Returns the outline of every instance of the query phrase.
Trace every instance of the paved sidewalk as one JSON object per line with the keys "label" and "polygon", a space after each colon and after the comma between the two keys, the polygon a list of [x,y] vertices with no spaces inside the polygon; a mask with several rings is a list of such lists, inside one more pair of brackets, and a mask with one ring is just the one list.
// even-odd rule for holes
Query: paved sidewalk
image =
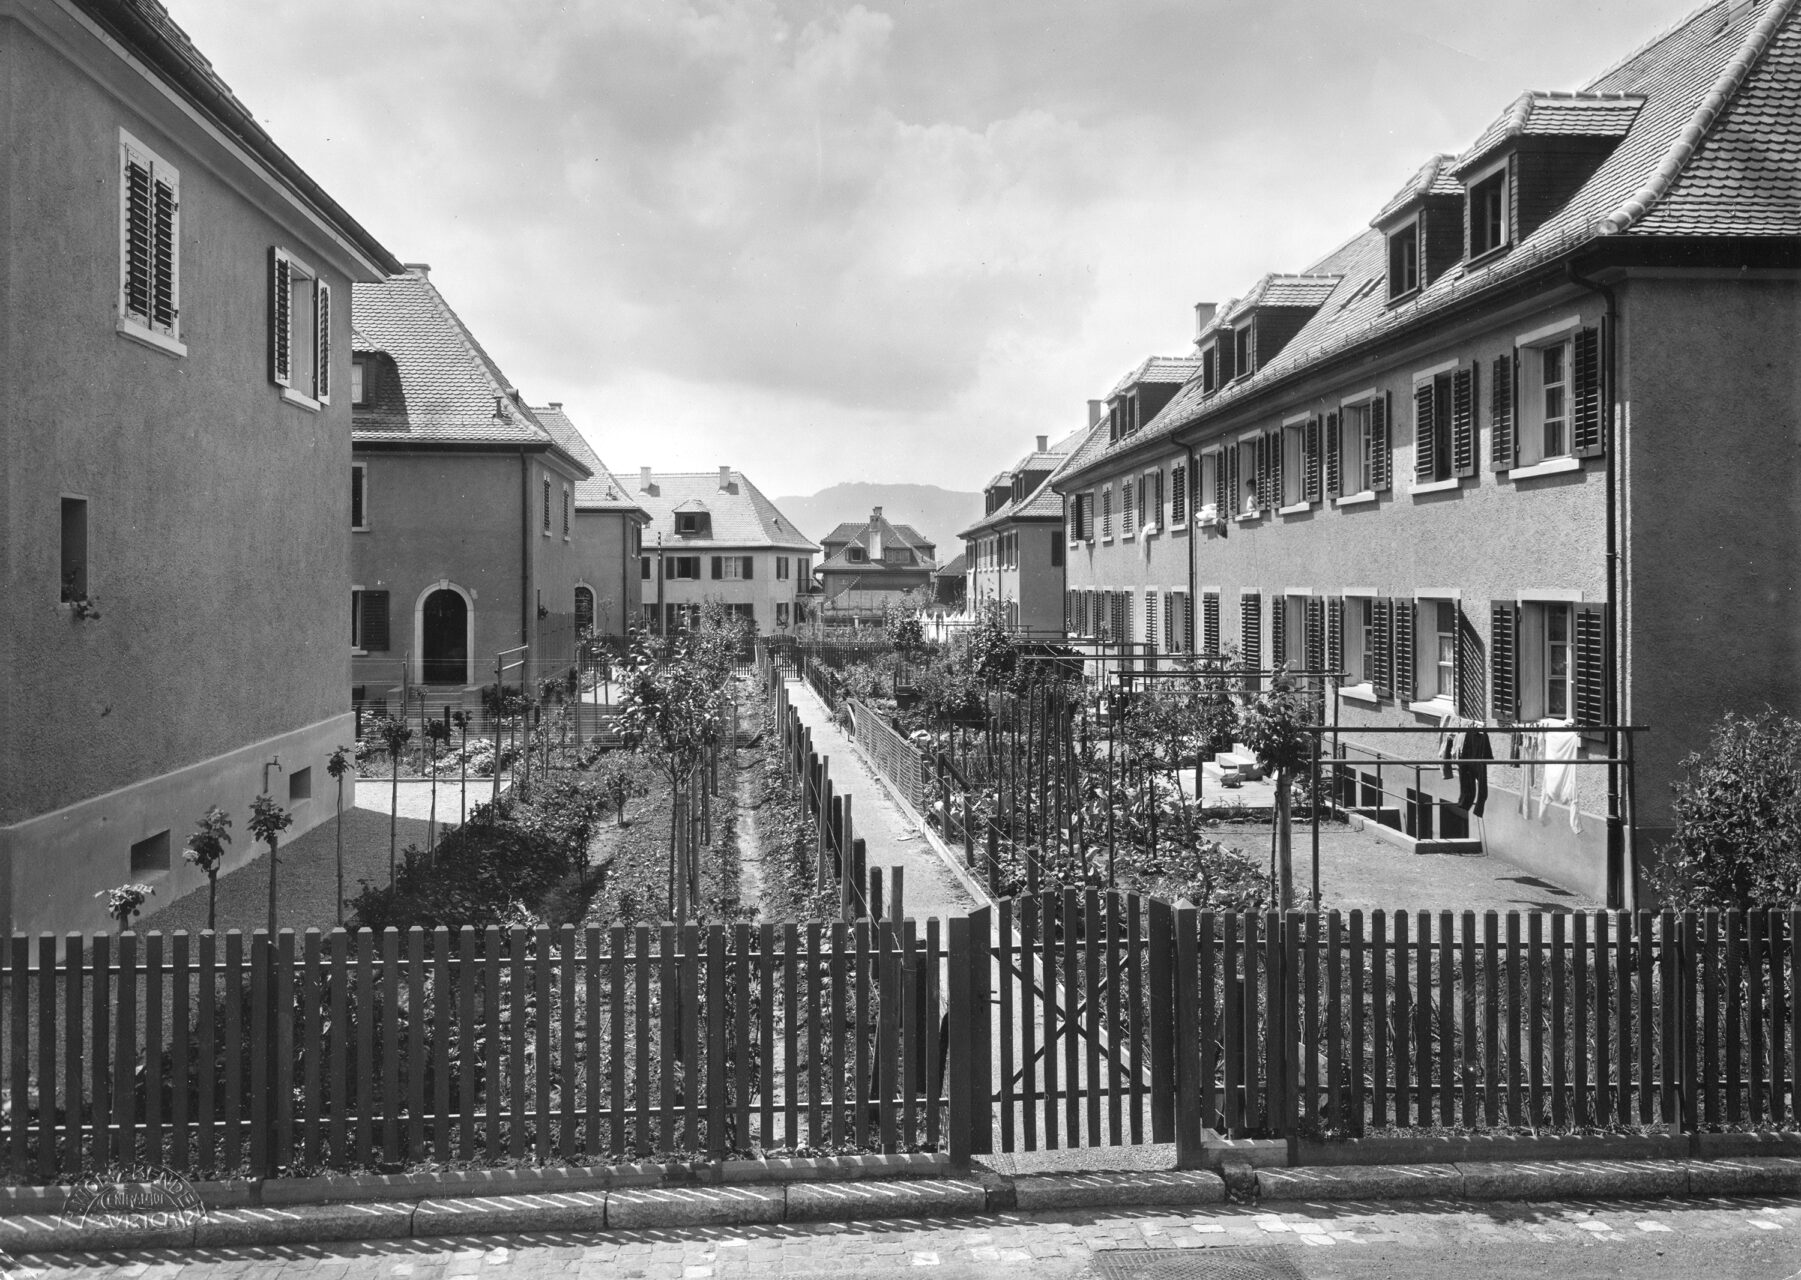
{"label": "paved sidewalk", "polygon": [[866,842],[868,866],[884,868],[898,866],[904,870],[903,909],[909,918],[946,917],[966,914],[978,905],[964,890],[917,826],[908,818],[861,759],[849,735],[835,724],[823,704],[805,682],[788,680],[789,700],[804,725],[812,730],[814,750],[830,760],[830,774],[836,794],[853,796],[852,815],[854,835]]}
{"label": "paved sidewalk", "polygon": [[1272,1249],[1309,1280],[1432,1275],[1441,1280],[1557,1275],[1562,1280],[1614,1277],[1792,1279],[1801,1268],[1801,1206],[1781,1201],[1715,1200],[1474,1205],[1427,1203],[1212,1207],[1204,1211],[1120,1210],[809,1224],[431,1238],[317,1246],[245,1247],[4,1258],[4,1274],[43,1280],[102,1275],[133,1280],[206,1280],[251,1276],[301,1280],[539,1280],[552,1276],[641,1280],[766,1280],[797,1275],[995,1280],[1096,1275],[1097,1254],[1114,1250],[1195,1250],[1197,1264],[1208,1250]]}

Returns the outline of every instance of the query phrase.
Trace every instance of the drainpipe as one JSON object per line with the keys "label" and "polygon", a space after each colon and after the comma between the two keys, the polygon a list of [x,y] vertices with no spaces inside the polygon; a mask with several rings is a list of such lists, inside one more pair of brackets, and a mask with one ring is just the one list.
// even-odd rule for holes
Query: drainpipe
{"label": "drainpipe", "polygon": [[[522,494],[521,589],[520,640],[522,645],[531,646],[532,588],[531,561],[532,499],[529,457],[525,449],[521,448],[519,454],[521,465]],[[522,693],[526,692],[530,681],[532,651],[528,648],[526,664],[522,669]]]}
{"label": "drainpipe", "polygon": [[1199,473],[1193,444],[1185,447],[1186,465],[1186,499],[1188,526],[1188,617],[1184,618],[1184,636],[1190,653],[1197,652],[1193,636],[1187,633],[1188,618],[1199,614],[1197,591],[1198,576],[1197,547],[1199,532],[1196,519]]}
{"label": "drainpipe", "polygon": [[[1621,443],[1615,418],[1618,308],[1614,289],[1582,275],[1572,261],[1566,268],[1570,282],[1600,295],[1606,307],[1601,336],[1603,423],[1609,437],[1604,454],[1606,508],[1605,558],[1606,580],[1606,611],[1604,617],[1604,645],[1611,667],[1604,713],[1609,723],[1620,724],[1627,702],[1624,689],[1625,667],[1622,656],[1618,571],[1621,555],[1617,530],[1617,453]],[[1608,788],[1607,843],[1609,908],[1634,910],[1637,905],[1637,850],[1628,847],[1622,813],[1622,802],[1636,820],[1636,795],[1621,796],[1620,765],[1612,763],[1607,766]],[[1616,761],[1621,757],[1619,746],[1622,734],[1610,734],[1609,757]]]}

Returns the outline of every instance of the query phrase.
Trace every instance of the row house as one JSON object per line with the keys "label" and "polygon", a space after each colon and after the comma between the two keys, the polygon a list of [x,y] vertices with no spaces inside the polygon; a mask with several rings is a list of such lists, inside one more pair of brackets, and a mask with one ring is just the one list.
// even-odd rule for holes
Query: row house
{"label": "row house", "polygon": [[882,507],[876,506],[867,522],[842,522],[822,539],[823,555],[818,574],[822,595],[819,619],[826,626],[880,626],[889,607],[908,603],[920,608],[929,603],[938,569],[935,546],[908,524],[895,524],[884,517]]}
{"label": "row house", "polygon": [[778,634],[800,624],[816,595],[812,584],[814,556],[819,550],[743,473],[722,465],[717,472],[665,473],[643,467],[634,501],[650,515],[639,566],[644,618],[652,629],[666,635],[698,621],[703,606],[714,601],[747,620],[757,634]]}
{"label": "row house", "polygon": [[990,603],[999,604],[1009,625],[1017,632],[1062,635],[1064,631],[1065,540],[1062,535],[1063,501],[1050,487],[1050,478],[1088,434],[1083,428],[1053,445],[1047,436],[1037,436],[1034,450],[992,479],[984,490],[985,516],[959,533],[965,544],[966,607],[973,610]]}
{"label": "row house", "polygon": [[[1614,904],[1633,902],[1644,857],[1669,835],[1671,783],[1722,713],[1793,704],[1801,690],[1796,563],[1801,307],[1801,121],[1791,108],[1801,69],[1801,20],[1783,0],[1710,5],[1577,91],[1524,93],[1461,153],[1429,159],[1356,237],[1300,274],[1266,277],[1244,300],[1204,318],[1199,371],[1143,430],[1082,450],[1056,480],[1069,508],[1072,564],[1119,554],[1122,524],[1108,546],[1108,499],[1148,469],[1185,465],[1191,480],[1192,564],[1166,560],[1139,590],[1186,591],[1197,604],[1196,651],[1237,647],[1252,665],[1340,671],[1334,706],[1357,800],[1420,839],[1465,834],[1535,875]],[[1497,724],[1486,804],[1437,769],[1389,768],[1375,797],[1376,762],[1432,755],[1435,737],[1380,732],[1445,724]],[[1546,812],[1544,772],[1505,761],[1550,752],[1597,764],[1574,768],[1570,803]],[[1628,743],[1594,726],[1648,726]],[[1075,630],[1096,628],[1072,603]]]}
{"label": "row house", "polygon": [[574,485],[574,536],[576,548],[576,579],[573,590],[574,627],[578,638],[624,635],[641,617],[643,593],[641,570],[644,531],[651,517],[607,467],[558,401],[532,409],[532,413],[564,450],[590,473]]}
{"label": "row house", "polygon": [[576,541],[574,490],[592,473],[544,426],[433,283],[427,265],[410,263],[402,273],[354,289],[355,354],[347,390],[352,409],[350,642],[353,701],[395,708],[402,689],[424,688],[431,705],[480,707],[482,687],[497,681],[524,687],[566,674],[577,660],[577,590],[585,571]]}
{"label": "row house", "polygon": [[1143,657],[1162,652],[1186,652],[1192,637],[1192,601],[1187,597],[1194,516],[1189,458],[1165,437],[1148,449],[1146,429],[1201,367],[1198,357],[1150,357],[1124,376],[1103,401],[1089,405],[1093,423],[1050,479],[1051,488],[1064,495],[1065,581],[1064,627],[1067,634],[1087,646],[1119,655]]}
{"label": "row house", "polygon": [[151,911],[206,883],[180,856],[185,837],[210,805],[226,809],[240,835],[228,849],[226,872],[255,859],[261,847],[242,834],[255,797],[266,793],[292,812],[291,839],[334,815],[327,758],[354,730],[344,698],[343,585],[348,580],[350,288],[401,269],[390,253],[283,151],[155,0],[13,0],[0,7],[0,73],[9,105],[0,115],[0,189],[6,192],[0,352],[0,774],[0,933],[94,931],[111,924],[97,892],[131,881],[152,886]]}

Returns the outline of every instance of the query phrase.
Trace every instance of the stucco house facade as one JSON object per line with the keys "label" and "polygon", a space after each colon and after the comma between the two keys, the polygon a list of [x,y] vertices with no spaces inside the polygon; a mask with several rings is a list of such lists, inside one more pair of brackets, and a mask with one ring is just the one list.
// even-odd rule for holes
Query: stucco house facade
{"label": "stucco house facade", "polygon": [[992,478],[984,490],[985,516],[958,533],[965,546],[966,607],[973,612],[989,604],[999,604],[1010,627],[1023,634],[1062,638],[1065,632],[1064,581],[1066,540],[1063,535],[1063,500],[1048,486],[1052,475],[1088,433],[1085,428],[1053,444],[1046,435],[1037,437],[1034,450]]}
{"label": "stucco house facade", "polygon": [[867,522],[842,522],[822,539],[823,553],[818,578],[822,594],[817,618],[825,627],[879,626],[887,609],[906,600],[922,608],[930,604],[937,567],[935,547],[909,525],[889,522],[878,505]]}
{"label": "stucco house facade", "polygon": [[[1479,816],[1438,769],[1388,768],[1383,800],[1418,837],[1457,831],[1540,877],[1616,904],[1634,902],[1644,859],[1670,832],[1670,784],[1721,713],[1790,705],[1800,696],[1796,431],[1801,421],[1801,123],[1791,108],[1801,68],[1801,17],[1776,0],[1706,8],[1574,93],[1524,93],[1461,153],[1429,159],[1357,237],[1296,275],[1271,276],[1202,327],[1202,371],[1142,430],[1084,451],[1056,481],[1072,508],[1146,468],[1179,459],[1196,482],[1191,568],[1156,585],[1186,588],[1197,603],[1197,650],[1237,644],[1260,666],[1324,666],[1344,673],[1335,707],[1351,790],[1368,793],[1380,754],[1407,759],[1435,739],[1378,732],[1383,726],[1438,727],[1451,715],[1494,726],[1488,798]],[[1574,750],[1574,803],[1543,810],[1544,774],[1505,761],[1515,751]],[[1089,526],[1072,518],[1072,540],[1088,547]],[[1647,726],[1644,734],[1613,736],[1608,725]]]}
{"label": "stucco house facade", "polygon": [[244,832],[252,800],[264,791],[293,813],[291,838],[333,815],[326,759],[353,731],[343,696],[342,591],[347,579],[350,287],[398,268],[391,255],[278,147],[163,10],[151,1],[11,0],[0,7],[0,72],[10,106],[0,114],[0,313],[0,453],[0,931],[90,931],[110,926],[99,891],[134,881],[154,888],[145,915],[206,882],[180,855],[186,836],[209,805],[225,808],[237,831],[226,869],[254,860],[260,849]]}
{"label": "stucco house facade", "polygon": [[581,463],[590,475],[575,484],[574,499],[577,577],[574,589],[575,628],[578,636],[622,637],[640,618],[642,610],[642,582],[640,566],[644,530],[651,520],[648,512],[630,497],[625,486],[612,474],[558,401],[532,410],[535,416],[569,456]]}
{"label": "stucco house facade", "polygon": [[820,548],[803,535],[743,473],[728,467],[701,473],[656,472],[644,467],[632,498],[650,515],[638,564],[645,622],[660,634],[673,633],[697,618],[704,604],[717,601],[747,619],[759,635],[781,634],[804,622],[814,559]]}
{"label": "stucco house facade", "polygon": [[480,707],[482,687],[496,683],[497,655],[523,646],[522,666],[504,673],[507,687],[564,675],[577,660],[576,593],[583,571],[575,524],[575,487],[591,474],[546,428],[438,291],[425,264],[409,264],[402,273],[355,289],[355,354],[350,395],[353,404],[350,616],[351,686],[358,705],[385,704],[392,713],[402,687],[425,687],[429,705]]}

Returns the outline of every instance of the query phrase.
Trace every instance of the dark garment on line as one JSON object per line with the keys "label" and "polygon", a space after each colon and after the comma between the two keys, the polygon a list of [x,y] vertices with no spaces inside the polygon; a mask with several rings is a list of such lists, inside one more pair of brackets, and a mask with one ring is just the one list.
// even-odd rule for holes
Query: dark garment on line
{"label": "dark garment on line", "polygon": [[1442,737],[1439,755],[1444,761],[1442,768],[1444,779],[1451,779],[1454,775],[1453,761],[1456,755],[1456,750],[1459,736],[1456,732],[1448,733]]}
{"label": "dark garment on line", "polygon": [[1494,759],[1490,742],[1486,732],[1473,730],[1463,734],[1458,755],[1458,773],[1460,788],[1457,805],[1478,817],[1482,816],[1488,793],[1487,766],[1485,762]]}

